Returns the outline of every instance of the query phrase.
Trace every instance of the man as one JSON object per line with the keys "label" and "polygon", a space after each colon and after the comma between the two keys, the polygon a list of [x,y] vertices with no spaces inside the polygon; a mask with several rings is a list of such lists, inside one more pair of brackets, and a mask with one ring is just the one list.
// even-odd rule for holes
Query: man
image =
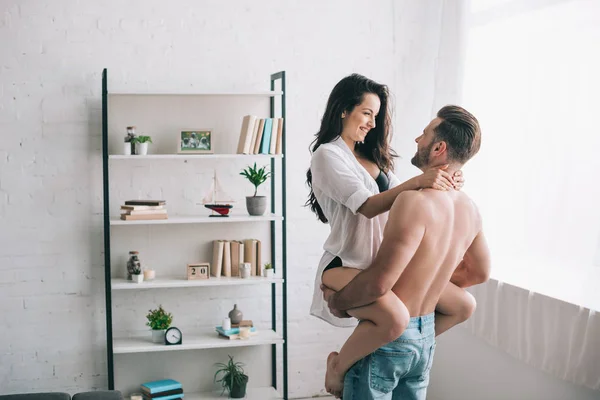
{"label": "man", "polygon": [[[340,317],[348,316],[345,311],[372,303],[391,290],[404,302],[411,316],[409,324],[402,336],[355,364],[345,376],[343,398],[353,400],[384,399],[406,399],[425,400],[435,346],[434,313],[440,294],[450,281],[463,288],[484,282],[489,278],[490,262],[489,251],[482,230],[481,218],[476,206],[463,192],[426,189],[419,191],[406,191],[399,195],[391,208],[382,244],[371,266],[360,273],[345,287],[336,293],[324,286],[324,295],[333,314]],[[433,167],[448,164],[447,172],[453,174],[479,151],[481,138],[479,123],[472,114],[459,106],[446,106],[441,109],[416,140],[417,151],[411,162],[423,171]]]}

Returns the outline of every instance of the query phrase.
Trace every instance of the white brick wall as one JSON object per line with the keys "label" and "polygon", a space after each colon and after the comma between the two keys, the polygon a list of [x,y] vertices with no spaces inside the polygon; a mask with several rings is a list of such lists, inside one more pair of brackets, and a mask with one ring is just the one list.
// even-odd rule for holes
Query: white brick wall
{"label": "white brick wall", "polygon": [[[154,89],[183,90],[192,86],[206,90],[267,89],[269,73],[285,69],[288,74],[288,144],[289,368],[290,396],[298,398],[321,394],[326,353],[339,348],[349,331],[332,328],[308,315],[315,270],[327,232],[302,205],[306,199],[305,174],[309,159],[308,146],[317,130],[329,91],[340,78],[355,71],[389,84],[396,97],[396,141],[400,155],[408,156],[413,150],[412,141],[429,117],[436,88],[432,85],[438,38],[439,5],[392,1],[369,3],[348,0],[285,2],[268,0],[241,3],[182,0],[93,1],[5,0],[0,1],[0,271],[0,393],[49,390],[79,391],[107,387],[103,266],[100,84],[102,68],[109,68],[111,89]],[[400,162],[399,175],[408,177],[415,173]],[[197,292],[198,302],[215,297],[208,293]],[[231,303],[225,300],[217,307],[227,310]],[[131,185],[125,179],[118,186]]]}

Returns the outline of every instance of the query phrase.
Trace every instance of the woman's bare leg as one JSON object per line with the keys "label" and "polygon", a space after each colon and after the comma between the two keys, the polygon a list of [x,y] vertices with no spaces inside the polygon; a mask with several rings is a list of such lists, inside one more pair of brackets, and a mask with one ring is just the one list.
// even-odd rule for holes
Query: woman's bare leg
{"label": "woman's bare leg", "polygon": [[450,281],[441,294],[436,307],[435,320],[435,331],[437,336],[456,325],[465,321],[472,315],[476,307],[476,300],[471,294],[464,289],[457,286]]}
{"label": "woman's bare leg", "polygon": [[[348,310],[348,314],[360,320],[359,324],[343,346],[339,353],[331,353],[327,360],[326,387],[327,391],[337,396],[341,396],[344,374],[357,362],[382,346],[398,338],[404,331],[409,321],[410,317],[407,309],[400,299],[391,291],[372,304],[354,309]],[[341,290],[361,271],[355,268],[339,267],[328,270],[324,273],[322,279],[324,285],[336,291]]]}

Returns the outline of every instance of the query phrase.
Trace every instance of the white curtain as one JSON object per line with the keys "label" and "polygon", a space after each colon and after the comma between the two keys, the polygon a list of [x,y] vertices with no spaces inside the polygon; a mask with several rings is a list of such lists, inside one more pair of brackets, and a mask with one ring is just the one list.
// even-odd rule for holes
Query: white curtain
{"label": "white curtain", "polygon": [[485,284],[474,287],[469,291],[476,297],[478,304],[476,313],[464,324],[472,333],[526,363],[549,373],[559,378],[600,391],[600,315],[595,311],[494,280]]}
{"label": "white curtain", "polygon": [[[457,102],[474,113],[482,124],[482,150],[464,169],[467,185],[464,190],[475,200],[481,210],[493,257],[493,281],[471,289],[478,301],[477,313],[465,324],[474,334],[519,359],[563,379],[600,390],[600,316],[593,310],[600,310],[600,135],[598,116],[600,108],[600,0],[472,0],[467,15],[458,13],[441,24],[454,34],[441,38],[436,77],[436,88],[433,110],[444,104]],[[451,80],[454,72],[460,79]]]}

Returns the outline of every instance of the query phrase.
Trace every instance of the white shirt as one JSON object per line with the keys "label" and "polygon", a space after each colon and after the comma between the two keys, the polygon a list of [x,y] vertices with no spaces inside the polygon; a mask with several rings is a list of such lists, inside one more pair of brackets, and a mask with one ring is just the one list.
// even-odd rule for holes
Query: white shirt
{"label": "white shirt", "polygon": [[[343,266],[364,269],[371,264],[382,242],[384,229],[388,216],[387,212],[370,219],[356,212],[369,197],[379,193],[379,189],[377,183],[364,167],[360,164],[341,137],[332,142],[321,145],[313,154],[311,159],[312,187],[317,200],[329,222],[331,232],[324,245],[324,253],[320,261],[315,281],[314,293],[310,313],[336,326],[344,327],[355,326],[357,322],[354,318],[339,319],[331,314],[323,298],[321,288],[323,269],[337,256],[342,260]],[[391,171],[387,173],[390,189],[400,184],[399,180]]]}

